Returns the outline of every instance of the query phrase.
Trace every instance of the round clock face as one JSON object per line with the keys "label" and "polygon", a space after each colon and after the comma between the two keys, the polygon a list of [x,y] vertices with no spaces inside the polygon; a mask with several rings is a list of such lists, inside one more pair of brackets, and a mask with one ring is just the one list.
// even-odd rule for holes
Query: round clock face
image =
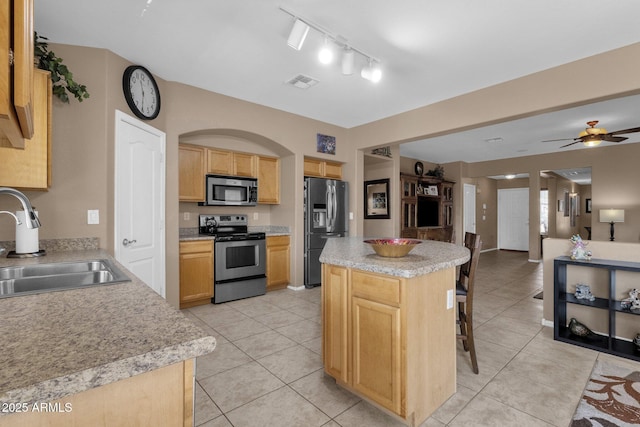
{"label": "round clock face", "polygon": [[158,116],[160,109],[160,94],[155,80],[149,71],[145,67],[134,65],[126,68],[123,75],[123,89],[126,101],[133,113],[138,117],[144,120],[154,119]]}

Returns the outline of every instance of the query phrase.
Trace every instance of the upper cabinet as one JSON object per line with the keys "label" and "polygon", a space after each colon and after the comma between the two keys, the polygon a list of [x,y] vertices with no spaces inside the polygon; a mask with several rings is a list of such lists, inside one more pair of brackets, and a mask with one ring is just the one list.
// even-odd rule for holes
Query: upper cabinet
{"label": "upper cabinet", "polygon": [[33,21],[33,0],[10,0],[1,2],[0,9],[0,136],[0,146],[12,146],[18,148],[25,148],[25,139],[31,139],[35,133],[34,93],[33,80],[34,76]]}
{"label": "upper cabinet", "polygon": [[207,149],[207,173],[212,174],[236,176],[256,177],[256,156],[251,154],[230,151],[217,149]]}
{"label": "upper cabinet", "polygon": [[257,160],[258,190],[258,204],[280,204],[280,163],[278,158],[263,156],[258,156]]}
{"label": "upper cabinet", "polygon": [[338,162],[334,162],[312,158],[306,157],[304,159],[304,176],[337,179],[342,179],[342,164]]}
{"label": "upper cabinet", "polygon": [[205,200],[205,148],[196,146],[179,144],[179,201],[202,202]]}
{"label": "upper cabinet", "polygon": [[50,73],[45,71],[34,69],[34,92],[33,97],[34,115],[33,120],[34,132],[33,136],[25,141],[24,149],[17,149],[13,147],[0,146],[0,186],[4,186],[35,190],[47,190],[51,185],[51,109],[52,95]]}

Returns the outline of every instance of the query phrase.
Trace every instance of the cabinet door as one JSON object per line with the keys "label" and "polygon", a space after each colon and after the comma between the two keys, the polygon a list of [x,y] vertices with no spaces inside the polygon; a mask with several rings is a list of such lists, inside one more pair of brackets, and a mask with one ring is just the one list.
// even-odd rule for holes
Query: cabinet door
{"label": "cabinet door", "polygon": [[205,200],[204,148],[200,147],[185,145],[179,145],[179,201],[186,201],[199,202]]}
{"label": "cabinet door", "polygon": [[342,179],[342,165],[343,164],[326,161],[324,167],[324,176],[328,178],[341,179]]}
{"label": "cabinet door", "polygon": [[26,141],[24,150],[11,147],[0,147],[0,186],[5,186],[36,190],[47,190],[51,184],[51,99],[52,95],[50,73],[40,70],[34,70],[34,133],[32,138]]}
{"label": "cabinet door", "polygon": [[267,252],[267,264],[266,268],[267,282],[267,291],[285,288],[290,282],[290,240],[289,236],[271,236],[266,238]]}
{"label": "cabinet door", "polygon": [[14,32],[14,71],[13,76],[14,82],[13,101],[20,125],[23,137],[30,140],[34,135],[35,130],[34,95],[34,41],[33,18],[33,0],[14,0]]}
{"label": "cabinet door", "polygon": [[207,302],[214,294],[213,279],[214,277],[213,241],[195,241],[191,242],[180,242],[180,306],[183,308],[195,305],[194,302],[201,301]]}
{"label": "cabinet door", "polygon": [[237,176],[256,177],[256,156],[254,155],[243,153],[233,153],[233,170],[232,175]]}
{"label": "cabinet door", "polygon": [[228,175],[233,175],[233,153],[229,151],[223,150],[211,149],[207,149],[207,173],[211,174]]}
{"label": "cabinet door", "polygon": [[280,186],[280,164],[278,158],[258,156],[258,175],[258,204],[279,204]]}
{"label": "cabinet door", "polygon": [[323,339],[323,363],[326,373],[345,383],[349,383],[348,372],[348,317],[349,313],[348,300],[348,273],[346,268],[324,264],[322,272],[323,277],[321,290],[322,294]]}
{"label": "cabinet door", "polygon": [[405,416],[401,403],[402,376],[401,371],[401,361],[400,308],[390,306],[358,297],[352,297],[352,317],[353,385],[354,389],[397,414]]}
{"label": "cabinet door", "polygon": [[306,158],[304,160],[304,176],[319,177],[324,177],[324,164],[321,160]]}
{"label": "cabinet door", "polygon": [[12,42],[13,37],[12,14],[12,1],[2,1],[0,4],[0,58],[4,58],[0,62],[0,145],[7,147],[25,148],[25,140],[23,136],[13,103],[13,74],[8,60],[10,51],[13,47]]}

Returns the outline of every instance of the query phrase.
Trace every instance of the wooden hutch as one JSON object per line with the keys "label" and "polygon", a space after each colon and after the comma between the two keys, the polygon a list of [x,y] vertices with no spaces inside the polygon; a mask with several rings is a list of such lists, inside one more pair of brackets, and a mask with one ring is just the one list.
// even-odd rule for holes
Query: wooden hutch
{"label": "wooden hutch", "polygon": [[400,173],[401,213],[401,238],[415,238],[436,240],[453,241],[453,188],[454,182],[434,177],[410,175]]}

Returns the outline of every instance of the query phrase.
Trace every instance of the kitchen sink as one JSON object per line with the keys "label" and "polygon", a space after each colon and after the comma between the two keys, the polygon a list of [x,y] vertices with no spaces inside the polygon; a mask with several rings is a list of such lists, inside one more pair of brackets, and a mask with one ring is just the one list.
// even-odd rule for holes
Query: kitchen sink
{"label": "kitchen sink", "polygon": [[15,266],[0,268],[0,298],[7,297],[77,288],[105,284],[130,281],[129,277],[116,267],[114,263],[107,259],[44,264],[37,264],[22,266]]}

